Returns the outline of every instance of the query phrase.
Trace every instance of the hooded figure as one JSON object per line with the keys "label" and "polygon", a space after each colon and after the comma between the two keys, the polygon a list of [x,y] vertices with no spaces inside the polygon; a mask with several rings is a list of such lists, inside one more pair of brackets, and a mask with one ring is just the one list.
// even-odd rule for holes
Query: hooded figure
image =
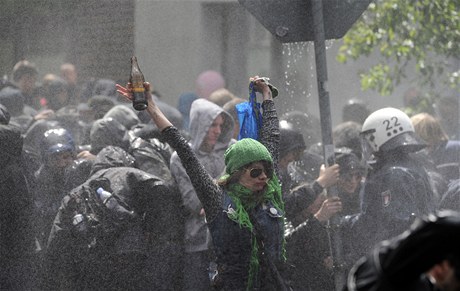
{"label": "hooded figure", "polygon": [[40,149],[41,163],[40,167],[35,174],[35,183],[33,184],[34,202],[38,217],[34,222],[37,224],[38,238],[40,245],[44,249],[46,245],[46,241],[49,235],[49,230],[60,204],[61,200],[69,189],[66,186],[66,169],[72,165],[75,155],[75,146],[73,138],[67,130],[63,128],[58,128],[45,131],[40,142]]}
{"label": "hooded figure", "polygon": [[24,97],[20,90],[12,87],[7,87],[0,91],[0,104],[6,107],[11,117],[11,121],[19,125],[24,134],[28,128],[32,124],[33,120],[32,115],[26,114],[24,111],[25,106],[24,101]]}
{"label": "hooded figure", "polygon": [[[212,178],[218,178],[225,170],[224,154],[232,140],[234,122],[231,116],[219,106],[205,99],[197,99],[192,104],[190,114],[190,144],[198,159]],[[194,188],[177,154],[178,153],[174,153],[171,158],[171,172],[179,188],[187,215],[185,223],[185,250],[187,254],[196,253],[197,256],[200,252],[204,254],[208,250],[211,244],[211,238],[206,223],[202,205],[197,196]],[[197,274],[191,280],[197,281],[199,275],[209,286],[209,280],[205,272],[210,260],[204,255],[200,264],[195,257],[195,262],[202,265],[196,268],[204,269],[201,274]],[[193,268],[187,269],[184,275],[187,275]],[[201,286],[189,286],[194,289]]]}
{"label": "hooded figure", "polygon": [[140,120],[135,112],[131,109],[125,105],[116,105],[107,112],[104,116],[104,118],[112,118],[116,120],[121,124],[127,129],[129,130],[130,129],[134,126],[140,123]]}
{"label": "hooded figure", "polygon": [[32,215],[32,198],[30,194],[21,161],[22,141],[21,132],[17,127],[6,124],[0,124],[0,145],[1,149],[0,154],[0,194],[1,196],[0,213],[0,283],[1,289],[8,290],[31,290],[33,285],[31,282],[31,256],[34,246],[33,232],[31,228]]}
{"label": "hooded figure", "polygon": [[100,151],[107,146],[116,146],[120,147],[125,150],[127,150],[129,146],[129,141],[127,131],[125,127],[119,122],[111,117],[101,119],[97,120],[93,123],[90,133],[91,153],[96,155]]}
{"label": "hooded figure", "polygon": [[[83,184],[73,189],[64,199],[54,222],[48,244],[50,268],[54,275],[50,284],[58,289],[73,290],[162,290],[169,289],[177,278],[174,274],[177,270],[170,267],[167,258],[171,256],[171,250],[167,248],[176,227],[171,227],[177,217],[176,205],[171,201],[173,198],[162,179],[132,167],[135,159],[120,147],[108,146],[99,152],[93,165],[91,177]],[[97,192],[100,187],[113,196],[103,201]],[[85,228],[78,226],[75,215],[81,215]],[[120,208],[109,208],[114,202]]]}

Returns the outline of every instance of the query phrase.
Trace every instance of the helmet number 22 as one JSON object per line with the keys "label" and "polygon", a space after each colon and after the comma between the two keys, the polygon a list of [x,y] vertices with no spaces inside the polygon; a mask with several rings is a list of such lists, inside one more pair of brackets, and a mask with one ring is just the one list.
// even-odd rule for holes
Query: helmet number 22
{"label": "helmet number 22", "polygon": [[402,125],[398,122],[398,118],[395,116],[394,116],[389,119],[383,120],[383,124],[386,124],[386,130],[388,131],[392,129],[393,129],[393,127],[401,126]]}

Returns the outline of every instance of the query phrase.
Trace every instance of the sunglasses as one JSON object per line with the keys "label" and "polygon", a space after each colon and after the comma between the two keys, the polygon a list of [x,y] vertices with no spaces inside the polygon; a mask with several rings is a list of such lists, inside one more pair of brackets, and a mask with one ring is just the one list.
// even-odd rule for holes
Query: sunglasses
{"label": "sunglasses", "polygon": [[271,179],[273,175],[273,171],[272,169],[254,168],[250,168],[252,169],[248,169],[250,174],[251,178],[255,178],[259,177],[262,173],[263,172],[265,172],[266,176],[270,179]]}

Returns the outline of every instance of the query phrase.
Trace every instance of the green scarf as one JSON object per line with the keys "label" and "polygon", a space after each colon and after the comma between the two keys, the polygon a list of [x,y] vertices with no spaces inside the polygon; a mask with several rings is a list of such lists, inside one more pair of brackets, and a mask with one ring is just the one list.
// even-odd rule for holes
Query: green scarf
{"label": "green scarf", "polygon": [[[247,290],[251,290],[254,282],[253,281],[255,276],[259,270],[258,245],[254,231],[253,233],[254,228],[248,213],[258,205],[263,202],[268,201],[272,203],[276,208],[282,210],[284,213],[284,203],[282,199],[280,182],[275,174],[272,179],[269,180],[263,196],[257,197],[252,191],[238,183],[230,184],[227,188],[227,194],[231,197],[236,208],[234,212],[228,214],[228,217],[232,220],[236,222],[242,227],[248,228],[251,232],[252,242],[251,240],[252,248],[251,253],[249,273],[247,285]],[[282,257],[285,261],[285,242],[284,235],[282,232]],[[226,179],[230,175],[226,175],[221,178]]]}

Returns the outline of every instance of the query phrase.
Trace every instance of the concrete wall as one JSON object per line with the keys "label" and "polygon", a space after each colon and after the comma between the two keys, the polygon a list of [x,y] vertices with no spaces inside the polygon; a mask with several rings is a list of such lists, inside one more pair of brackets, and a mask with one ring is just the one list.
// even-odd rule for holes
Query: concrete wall
{"label": "concrete wall", "polygon": [[[248,13],[235,1],[175,1],[135,0],[135,50],[145,76],[162,95],[164,100],[172,105],[176,105],[178,96],[182,93],[195,90],[194,82],[199,73],[207,69],[213,69],[222,72],[228,84],[227,88],[242,98],[247,98],[247,80],[250,75],[257,74],[270,76],[273,83],[279,87],[282,94],[276,102],[281,113],[293,109],[305,111],[319,116],[313,43],[301,43],[281,44],[275,39]],[[376,109],[385,106],[402,106],[401,97],[409,85],[398,88],[392,96],[383,97],[374,92],[361,92],[358,73],[375,62],[376,56],[345,64],[338,63],[335,58],[341,40],[328,41],[327,57],[329,81],[327,85],[331,100],[332,120],[334,125],[341,121],[341,108],[349,98],[359,98],[368,102],[371,109]]]}

